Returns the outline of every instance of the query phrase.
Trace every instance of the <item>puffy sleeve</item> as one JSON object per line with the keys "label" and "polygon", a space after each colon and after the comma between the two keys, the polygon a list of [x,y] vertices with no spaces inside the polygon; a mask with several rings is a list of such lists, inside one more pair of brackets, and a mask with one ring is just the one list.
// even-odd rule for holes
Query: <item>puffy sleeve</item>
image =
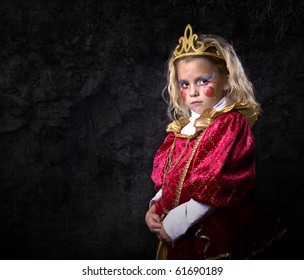
{"label": "puffy sleeve", "polygon": [[234,207],[240,204],[248,198],[254,181],[256,172],[255,161],[255,142],[249,125],[242,115],[236,112],[230,112],[220,116],[207,128],[190,166],[188,175],[184,183],[184,193],[192,193],[191,198],[197,201],[216,207]]}
{"label": "puffy sleeve", "polygon": [[163,175],[165,162],[166,162],[169,152],[175,137],[173,133],[169,133],[165,139],[164,142],[159,148],[155,155],[153,163],[153,168],[151,176],[152,180],[153,181],[155,185],[155,189],[157,192],[161,189],[162,185]]}

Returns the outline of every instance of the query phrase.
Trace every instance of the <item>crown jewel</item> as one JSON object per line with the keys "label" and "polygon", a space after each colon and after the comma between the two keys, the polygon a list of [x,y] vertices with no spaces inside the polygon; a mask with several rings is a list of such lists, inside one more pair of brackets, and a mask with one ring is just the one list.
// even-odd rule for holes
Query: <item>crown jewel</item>
{"label": "crown jewel", "polygon": [[[174,58],[173,61],[180,58],[188,56],[197,56],[195,55],[204,56],[209,56],[224,60],[225,60],[223,56],[217,49],[215,45],[211,43],[210,44],[206,44],[202,41],[198,40],[198,36],[197,34],[193,34],[191,25],[189,24],[188,24],[185,29],[183,37],[180,37],[179,42],[173,53]],[[216,52],[211,52],[207,50],[211,48],[215,48]],[[196,49],[195,45],[199,46]]]}

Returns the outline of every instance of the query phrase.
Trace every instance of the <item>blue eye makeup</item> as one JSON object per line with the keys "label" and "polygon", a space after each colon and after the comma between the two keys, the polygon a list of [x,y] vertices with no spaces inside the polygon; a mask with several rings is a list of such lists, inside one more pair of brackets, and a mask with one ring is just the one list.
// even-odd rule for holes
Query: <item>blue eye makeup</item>
{"label": "blue eye makeup", "polygon": [[[202,86],[207,85],[212,79],[213,81],[213,79],[215,75],[215,73],[212,74],[208,76],[202,76],[196,79],[195,80],[195,84]],[[189,82],[185,80],[179,80],[178,83],[179,87],[184,89],[188,88],[189,84]]]}
{"label": "blue eye makeup", "polygon": [[205,85],[212,80],[213,80],[213,79],[215,75],[215,73],[211,74],[210,76],[204,77],[205,76],[200,77],[195,80],[196,84],[201,85]]}
{"label": "blue eye makeup", "polygon": [[179,82],[178,80],[178,84],[179,86],[184,88],[189,86],[189,83],[188,82],[184,80],[180,80]]}

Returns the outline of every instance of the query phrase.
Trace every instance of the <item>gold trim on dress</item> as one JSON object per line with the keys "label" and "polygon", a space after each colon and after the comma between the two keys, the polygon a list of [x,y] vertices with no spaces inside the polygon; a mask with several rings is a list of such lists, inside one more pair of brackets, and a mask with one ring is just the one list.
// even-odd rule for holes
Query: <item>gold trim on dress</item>
{"label": "gold trim on dress", "polygon": [[[175,208],[178,205],[180,198],[183,184],[187,173],[191,162],[199,144],[202,138],[203,138],[204,132],[201,132],[201,135],[198,135],[198,137],[195,141],[193,145],[191,153],[185,164],[185,166],[183,170],[177,186],[175,199],[171,209]],[[177,165],[180,161],[182,157],[179,157],[176,162],[175,161],[173,168],[171,165],[172,154],[174,149],[177,136],[175,136],[175,138],[170,149],[164,168],[162,189],[163,188],[164,190],[165,186],[165,181],[166,175],[170,173]],[[166,214],[162,216],[162,220],[169,211],[169,210],[164,207],[162,201],[163,198],[161,196],[161,204],[162,208],[165,213]],[[186,151],[186,147],[187,148],[190,141],[190,139],[187,139],[187,142],[183,152],[182,153],[183,155]],[[169,167],[171,167],[171,170],[169,170]]]}
{"label": "gold trim on dress", "polygon": [[177,193],[176,197],[174,201],[173,208],[177,207],[178,206],[182,190],[182,186],[184,182],[186,176],[191,162],[193,158],[199,144],[204,135],[204,132],[199,135],[193,146],[192,151],[187,161],[186,162],[182,175],[179,181],[177,189]]}
{"label": "gold trim on dress", "polygon": [[174,169],[180,161],[186,152],[188,146],[190,142],[190,138],[188,138],[184,148],[182,152],[181,152],[179,156],[173,164],[172,165],[172,160],[173,150],[174,150],[177,137],[175,137],[169,153],[168,158],[168,164],[166,166],[166,174],[170,174]]}
{"label": "gold trim on dress", "polygon": [[[287,230],[284,228],[282,229],[276,232],[276,233],[274,237],[267,243],[262,247],[254,251],[248,255],[247,255],[245,259],[250,259],[257,254],[263,251],[268,249],[274,241],[278,241],[278,240],[282,239],[282,237],[286,234]],[[280,220],[278,218],[277,220],[277,226],[281,225],[280,224]]]}
{"label": "gold trim on dress", "polygon": [[[212,108],[206,108],[198,119],[195,120],[194,125],[196,128],[196,133],[207,128],[217,117],[232,110],[235,110],[241,114],[248,122],[251,128],[258,118],[260,110],[256,105],[250,102],[246,102],[244,103],[233,103],[228,105],[221,110],[217,111],[216,109]],[[173,132],[177,137],[186,138],[192,138],[196,136],[196,134],[192,135],[186,135],[180,133],[183,127],[189,123],[189,117],[183,117],[178,120],[175,120],[167,126],[167,132]]]}
{"label": "gold trim on dress", "polygon": [[158,247],[156,255],[156,260],[167,260],[167,244],[165,242],[161,241],[159,241]]}

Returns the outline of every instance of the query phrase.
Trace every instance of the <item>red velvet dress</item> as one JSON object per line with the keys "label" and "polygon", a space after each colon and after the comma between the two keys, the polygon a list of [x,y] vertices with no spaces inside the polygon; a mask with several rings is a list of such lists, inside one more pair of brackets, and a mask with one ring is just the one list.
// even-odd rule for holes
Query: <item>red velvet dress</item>
{"label": "red velvet dress", "polygon": [[157,152],[154,160],[152,176],[156,192],[162,188],[162,196],[156,203],[157,213],[163,218],[173,208],[192,199],[216,208],[215,212],[190,228],[181,238],[176,241],[174,248],[166,244],[162,244],[162,250],[166,250],[166,259],[243,259],[248,258],[260,250],[266,247],[284,232],[277,225],[277,220],[270,211],[257,204],[250,201],[250,192],[253,186],[256,173],[255,162],[255,143],[249,124],[239,112],[232,110],[216,117],[210,125],[190,137],[174,132],[170,132]]}

